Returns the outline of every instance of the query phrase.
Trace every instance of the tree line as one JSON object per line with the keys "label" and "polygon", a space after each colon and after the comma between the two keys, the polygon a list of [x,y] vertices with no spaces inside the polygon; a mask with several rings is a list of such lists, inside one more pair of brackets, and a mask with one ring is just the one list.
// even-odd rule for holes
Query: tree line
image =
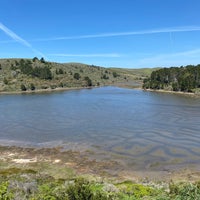
{"label": "tree line", "polygon": [[184,67],[183,66],[179,67],[177,67],[163,68],[152,72],[150,77],[146,79],[144,79],[143,84],[143,88],[146,89],[166,89],[175,91],[192,92],[197,88],[200,88],[200,64],[196,65],[188,65]]}

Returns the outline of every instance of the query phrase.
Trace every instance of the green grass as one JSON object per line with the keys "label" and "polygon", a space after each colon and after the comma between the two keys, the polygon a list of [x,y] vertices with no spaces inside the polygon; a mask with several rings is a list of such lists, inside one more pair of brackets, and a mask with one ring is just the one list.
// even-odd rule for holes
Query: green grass
{"label": "green grass", "polygon": [[150,76],[152,72],[159,69],[160,68],[147,68],[135,69],[119,68],[110,68],[111,71],[114,71],[120,74],[122,73],[123,74],[127,76],[131,77],[135,79],[143,79]]}
{"label": "green grass", "polygon": [[0,199],[3,200],[19,199],[38,200],[44,199],[49,200],[80,200],[117,200],[196,200],[200,199],[200,182],[192,183],[185,182],[177,183],[172,182],[163,188],[161,182],[159,187],[159,183],[153,185],[152,182],[143,184],[130,181],[118,182],[116,184],[116,180],[110,180],[98,181],[98,179],[85,176],[84,177],[78,176],[79,177],[61,178],[57,178],[52,175],[50,175],[46,172],[33,170],[31,169],[9,168],[0,171]]}

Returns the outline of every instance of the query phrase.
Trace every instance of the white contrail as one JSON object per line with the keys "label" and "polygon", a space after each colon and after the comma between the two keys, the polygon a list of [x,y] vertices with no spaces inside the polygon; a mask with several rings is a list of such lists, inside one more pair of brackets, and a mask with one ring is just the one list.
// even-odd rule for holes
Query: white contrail
{"label": "white contrail", "polygon": [[[40,42],[51,41],[68,40],[85,39],[99,38],[114,37],[126,36],[139,35],[157,34],[162,33],[166,33],[185,32],[191,32],[200,31],[200,26],[185,26],[181,27],[175,27],[169,28],[155,29],[139,31],[120,32],[108,33],[93,34],[87,35],[69,36],[60,37],[44,38],[40,38],[28,40],[31,41],[36,42],[36,41]],[[0,41],[0,43],[7,43],[12,42],[14,41]],[[23,42],[27,43],[27,41],[25,41],[22,39]],[[15,39],[19,39],[19,36],[18,38]],[[20,39],[19,41],[21,41]]]}
{"label": "white contrail", "polygon": [[121,55],[117,54],[47,54],[50,56],[65,57],[113,57],[111,58],[116,57],[121,57]]}
{"label": "white contrail", "polygon": [[6,27],[6,26],[1,23],[0,24],[0,29],[10,37],[17,42],[18,42],[24,45],[25,46],[29,47],[30,49],[31,47],[31,45],[26,41],[17,35],[12,31]]}
{"label": "white contrail", "polygon": [[119,36],[123,36],[140,35],[155,34],[162,33],[166,33],[183,32],[189,32],[200,31],[200,27],[198,26],[187,26],[183,27],[178,27],[170,28],[156,29],[140,31],[121,32],[109,33],[105,33],[86,35],[72,36],[60,37],[48,38],[34,39],[31,41],[48,41],[65,40],[84,39],[97,38],[115,37]]}
{"label": "white contrail", "polygon": [[[10,37],[15,41],[29,48],[34,52],[44,57],[45,57],[45,55],[39,51],[33,48],[30,43],[29,43],[25,40],[20,37],[15,33],[9,29],[4,25],[0,22],[0,28],[4,33]],[[5,43],[7,42],[6,40]]]}

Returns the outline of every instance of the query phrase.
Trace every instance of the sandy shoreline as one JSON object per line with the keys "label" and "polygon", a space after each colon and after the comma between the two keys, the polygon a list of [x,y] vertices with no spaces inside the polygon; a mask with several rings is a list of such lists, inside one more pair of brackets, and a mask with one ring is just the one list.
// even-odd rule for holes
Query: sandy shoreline
{"label": "sandy shoreline", "polygon": [[69,88],[60,88],[50,89],[52,88],[42,89],[31,90],[23,91],[6,91],[0,92],[0,95],[9,94],[29,94],[46,93],[55,92],[64,91],[77,90],[86,89],[90,89],[94,87],[71,87]]}
{"label": "sandy shoreline", "polygon": [[163,90],[159,89],[159,90],[148,89],[144,89],[140,88],[143,90],[149,92],[165,93],[174,94],[180,95],[191,96],[196,97],[200,97],[200,94],[187,92],[175,91]]}
{"label": "sandy shoreline", "polygon": [[111,86],[116,87],[126,88],[135,89],[142,89],[142,87],[137,86],[133,85],[117,84],[110,84],[108,85],[95,86],[87,87],[58,87],[54,89],[49,88],[45,89],[25,90],[27,91],[0,91],[0,95],[9,94],[29,94],[36,93],[34,94],[41,93],[47,93],[63,91],[78,90],[87,89],[91,89],[95,88]]}

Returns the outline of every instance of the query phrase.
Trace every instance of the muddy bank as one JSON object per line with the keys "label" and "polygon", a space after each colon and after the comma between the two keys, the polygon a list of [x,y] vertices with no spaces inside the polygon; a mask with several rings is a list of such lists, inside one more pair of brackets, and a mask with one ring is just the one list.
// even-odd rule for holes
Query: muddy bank
{"label": "muddy bank", "polygon": [[188,167],[177,169],[179,168],[168,170],[134,170],[134,168],[129,169],[123,163],[116,159],[106,159],[102,158],[95,152],[87,150],[83,151],[79,151],[65,150],[61,147],[47,148],[26,148],[10,146],[1,146],[0,149],[1,154],[0,158],[0,162],[1,166],[0,170],[11,168],[19,168],[30,169],[38,171],[49,174],[57,178],[69,178],[64,176],[88,175],[97,176],[102,178],[106,178],[120,180],[145,181],[143,180],[171,182],[171,180],[175,181],[195,181],[199,180],[200,174],[200,170],[193,168],[186,168]]}

